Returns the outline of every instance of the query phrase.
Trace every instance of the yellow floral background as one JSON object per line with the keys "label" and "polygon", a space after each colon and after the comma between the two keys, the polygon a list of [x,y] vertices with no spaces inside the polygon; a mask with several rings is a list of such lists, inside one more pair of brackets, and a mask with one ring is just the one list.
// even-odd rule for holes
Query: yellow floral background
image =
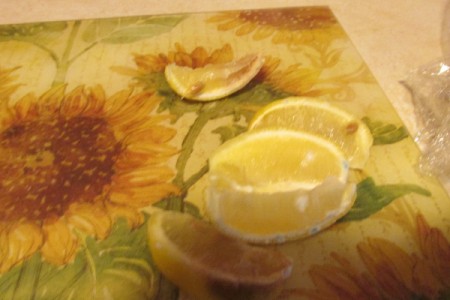
{"label": "yellow floral background", "polygon": [[[306,239],[277,246],[295,260],[293,273],[279,294],[279,299],[447,299],[450,295],[450,199],[437,180],[420,174],[415,167],[419,151],[390,104],[329,8],[325,7],[298,7],[300,8],[139,17],[8,25],[0,27],[0,294],[5,299],[177,299],[177,289],[160,275],[147,248],[146,226],[152,206],[182,211],[202,217],[203,210],[202,195],[209,153],[222,142],[245,131],[248,120],[260,107],[280,98],[293,95],[315,97],[337,105],[361,118],[371,130],[375,142],[364,171],[352,171],[351,178],[358,184],[356,205],[330,229]],[[163,75],[165,65],[173,63],[194,68],[227,62],[256,51],[265,57],[265,64],[254,80],[242,90],[222,100],[206,103],[186,102],[170,89]]]}

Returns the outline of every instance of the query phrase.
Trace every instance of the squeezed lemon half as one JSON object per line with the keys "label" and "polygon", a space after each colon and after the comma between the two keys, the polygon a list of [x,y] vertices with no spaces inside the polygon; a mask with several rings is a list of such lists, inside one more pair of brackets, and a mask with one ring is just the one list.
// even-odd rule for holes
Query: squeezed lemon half
{"label": "squeezed lemon half", "polygon": [[186,214],[170,211],[158,211],[151,215],[148,227],[148,241],[153,260],[162,273],[192,299],[206,299],[210,300],[219,299],[268,299],[276,294],[279,286],[290,276],[292,268],[292,261],[282,253],[274,249],[257,247],[225,235],[209,224]]}
{"label": "squeezed lemon half", "polygon": [[342,109],[325,102],[316,99],[304,97],[291,97],[275,101],[259,110],[252,119],[249,126],[249,130],[267,128],[284,128],[309,132],[319,136],[323,137],[337,145],[344,153],[352,168],[362,169],[368,159],[371,147],[373,143],[373,139],[369,129],[360,119]]}
{"label": "squeezed lemon half", "polygon": [[179,66],[174,63],[167,65],[165,69],[165,77],[171,88],[179,95],[186,99],[202,101],[209,101],[223,98],[241,89],[251,81],[258,73],[263,65],[264,61],[262,55],[251,54],[237,60],[223,64],[209,64],[204,67],[195,69],[183,66]]}

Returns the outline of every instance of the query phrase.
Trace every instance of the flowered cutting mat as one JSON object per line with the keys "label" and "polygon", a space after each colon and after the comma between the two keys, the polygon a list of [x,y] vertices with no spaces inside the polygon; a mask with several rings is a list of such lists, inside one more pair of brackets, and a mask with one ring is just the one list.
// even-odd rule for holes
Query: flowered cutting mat
{"label": "flowered cutting mat", "polygon": [[[353,171],[352,176],[358,182],[356,203],[350,212],[329,229],[307,239],[278,246],[295,260],[293,273],[280,295],[280,299],[443,299],[450,296],[450,199],[437,180],[420,176],[414,167],[420,153],[397,115],[331,11],[325,7],[137,17],[0,26],[0,299],[175,299],[178,291],[155,270],[147,247],[146,224],[150,216],[147,208],[152,205],[202,215],[202,197],[208,154],[222,142],[244,131],[248,121],[258,108],[276,99],[292,95],[312,96],[331,102],[362,118],[369,125],[375,141],[368,164],[362,172]],[[261,53],[267,59],[262,71],[246,88],[223,100],[206,103],[187,102],[174,94],[164,79],[163,69],[169,63],[196,67],[233,60],[250,53]]]}

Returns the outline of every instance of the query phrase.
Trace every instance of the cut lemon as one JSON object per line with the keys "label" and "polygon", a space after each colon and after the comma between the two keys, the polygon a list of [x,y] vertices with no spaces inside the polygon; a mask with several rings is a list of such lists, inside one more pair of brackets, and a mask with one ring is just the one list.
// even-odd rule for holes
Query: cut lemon
{"label": "cut lemon", "polygon": [[160,211],[151,215],[148,227],[149,245],[154,262],[162,273],[192,299],[270,299],[269,295],[274,294],[280,286],[290,275],[292,268],[292,261],[282,253],[274,249],[252,246],[240,240],[234,239],[222,233],[206,222],[196,219],[189,215],[177,212]]}
{"label": "cut lemon", "polygon": [[209,169],[213,175],[231,179],[241,190],[260,192],[273,192],[300,189],[311,189],[320,184],[328,177],[332,176],[336,177],[342,182],[346,182],[348,174],[348,163],[343,154],[334,144],[322,138],[308,133],[291,130],[280,129],[278,130],[262,130],[247,132],[227,141],[212,153],[209,160]]}
{"label": "cut lemon", "polygon": [[184,98],[193,100],[206,101],[219,99],[227,96],[239,90],[249,83],[257,74],[261,68],[264,62],[263,56],[257,55],[248,55],[238,60],[223,64],[211,64],[204,67],[195,69],[183,66],[179,66],[174,63],[167,65],[165,69],[165,77],[171,88],[178,94]]}
{"label": "cut lemon", "polygon": [[368,158],[373,139],[370,131],[364,123],[356,117],[349,113],[339,108],[315,99],[303,97],[289,97],[289,98],[278,100],[264,107],[256,113],[249,126],[249,129],[268,128],[284,128],[305,131],[321,136],[333,142],[343,151],[350,163],[350,167],[358,169],[363,168]]}
{"label": "cut lemon", "polygon": [[210,184],[206,191],[206,207],[209,216],[220,229],[229,235],[254,243],[263,244],[280,243],[313,235],[325,229],[333,224],[341,217],[346,214],[353,205],[355,197],[355,184],[345,184],[333,177],[329,177],[321,184],[311,190],[301,189],[269,193],[249,192],[224,183],[222,178],[213,176],[210,180]]}
{"label": "cut lemon", "polygon": [[355,185],[347,183],[348,165],[344,155],[336,145],[326,139],[304,132],[282,129],[269,129],[246,132],[220,146],[211,156],[209,162],[210,171],[208,175],[209,182],[205,191],[205,210],[211,221],[228,234],[255,243],[279,243],[313,234],[329,226],[350,209],[354,201]]}

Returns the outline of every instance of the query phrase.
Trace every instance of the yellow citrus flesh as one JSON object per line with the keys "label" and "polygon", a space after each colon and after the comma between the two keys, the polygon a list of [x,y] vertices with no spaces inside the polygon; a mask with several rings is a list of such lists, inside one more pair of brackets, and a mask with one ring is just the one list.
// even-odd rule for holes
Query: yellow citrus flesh
{"label": "yellow citrus flesh", "polygon": [[258,55],[248,55],[240,59],[229,63],[221,64],[211,64],[201,68],[194,69],[189,67],[179,66],[174,63],[167,65],[165,69],[165,77],[171,88],[179,95],[186,99],[202,101],[208,101],[223,98],[239,90],[249,83],[257,74],[261,68],[264,62],[263,56]]}
{"label": "yellow citrus flesh", "polygon": [[242,189],[246,190],[250,189],[257,192],[267,192],[293,190],[300,188],[312,188],[323,182],[325,178],[333,176],[345,183],[348,173],[348,164],[343,154],[334,144],[314,135],[298,131],[279,129],[281,130],[261,130],[244,133],[228,141],[218,148],[211,156],[209,160],[209,167],[211,172],[224,178],[230,178]]}
{"label": "yellow citrus flesh", "polygon": [[249,126],[249,129],[274,128],[284,128],[305,131],[321,136],[333,142],[343,151],[350,163],[350,167],[358,169],[363,168],[368,158],[373,139],[369,129],[363,122],[351,114],[337,107],[333,106],[328,103],[315,99],[303,97],[288,97],[271,103],[256,113]]}
{"label": "yellow citrus flesh", "polygon": [[339,148],[331,142],[308,133],[283,129],[272,129],[250,131],[226,142],[213,153],[209,161],[210,171],[208,175],[209,182],[205,192],[205,208],[210,220],[226,233],[253,243],[279,243],[313,234],[328,227],[351,208],[355,194],[355,185],[347,183],[348,163]]}
{"label": "yellow citrus flesh", "polygon": [[152,214],[148,227],[149,246],[154,261],[160,271],[186,294],[194,299],[267,299],[266,296],[274,295],[278,288],[291,273],[292,261],[282,253],[274,249],[252,246],[244,242],[225,235],[209,224],[186,214],[176,212],[162,211]]}
{"label": "yellow citrus flesh", "polygon": [[231,236],[237,237],[253,243],[263,244],[280,243],[312,235],[321,231],[332,225],[352,207],[355,197],[355,184],[344,184],[335,178],[331,177],[312,190],[296,190],[268,193],[248,192],[225,185],[219,178],[211,179],[210,185],[206,191],[206,206],[210,217],[219,228]]}

